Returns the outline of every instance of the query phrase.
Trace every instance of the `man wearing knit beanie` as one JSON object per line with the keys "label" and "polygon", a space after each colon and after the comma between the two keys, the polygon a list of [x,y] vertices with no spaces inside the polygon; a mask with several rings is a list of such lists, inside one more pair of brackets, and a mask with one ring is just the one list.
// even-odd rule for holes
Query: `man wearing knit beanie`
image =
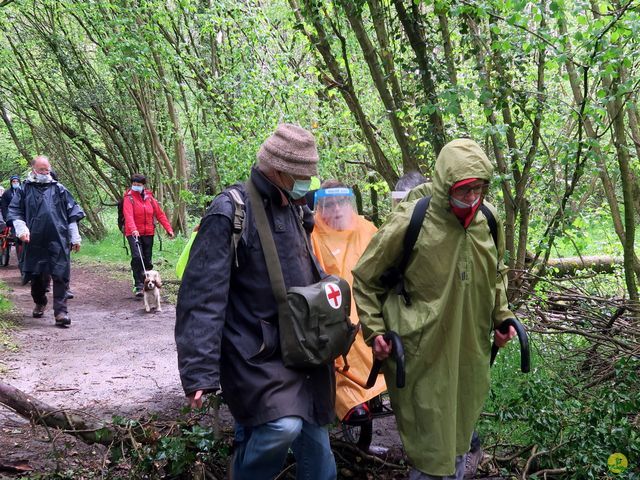
{"label": "man wearing knit beanie", "polygon": [[[273,479],[280,473],[290,448],[297,461],[297,477],[315,480],[332,480],[336,478],[336,465],[330,446],[327,427],[334,419],[335,376],[332,365],[294,369],[285,367],[281,355],[278,326],[278,306],[273,294],[265,257],[256,227],[253,207],[245,184],[235,184],[215,198],[201,222],[199,231],[192,246],[178,296],[175,333],[182,385],[191,407],[201,407],[203,394],[221,391],[236,422],[233,463],[230,477],[235,480]],[[271,229],[286,288],[309,285],[317,281],[317,271],[305,238],[313,227],[313,217],[304,200],[312,176],[317,173],[318,153],[313,135],[302,127],[282,123],[261,146],[249,179],[261,197]],[[242,206],[243,220],[239,221],[238,205]]]}
{"label": "man wearing knit beanie", "polygon": [[318,153],[313,135],[302,127],[290,124],[281,124],[271,136],[263,143],[258,152],[257,157],[260,165],[266,166],[276,170],[302,176],[312,176],[317,174]]}

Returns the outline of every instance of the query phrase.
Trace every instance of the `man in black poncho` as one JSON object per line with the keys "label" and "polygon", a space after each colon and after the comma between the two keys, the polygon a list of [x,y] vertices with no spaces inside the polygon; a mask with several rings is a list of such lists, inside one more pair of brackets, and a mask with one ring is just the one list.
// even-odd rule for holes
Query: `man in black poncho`
{"label": "man in black poncho", "polygon": [[52,178],[50,160],[44,156],[36,156],[32,162],[32,169],[22,187],[14,196],[9,207],[8,220],[13,222],[17,237],[25,243],[22,264],[23,283],[31,281],[31,294],[35,304],[33,318],[42,318],[47,302],[46,292],[49,276],[53,279],[53,307],[56,326],[67,327],[71,322],[67,309],[66,287],[70,276],[70,251],[79,251],[81,243],[77,222],[86,215],[66,188]]}

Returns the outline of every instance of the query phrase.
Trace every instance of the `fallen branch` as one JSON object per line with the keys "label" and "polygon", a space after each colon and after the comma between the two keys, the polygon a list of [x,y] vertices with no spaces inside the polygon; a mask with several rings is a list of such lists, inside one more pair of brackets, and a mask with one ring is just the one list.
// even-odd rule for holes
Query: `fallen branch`
{"label": "fallen branch", "polygon": [[372,455],[362,450],[355,445],[350,443],[338,440],[332,439],[331,442],[332,449],[335,451],[343,451],[350,452],[351,454],[378,465],[387,468],[406,470],[406,466],[392,463],[375,455]]}
{"label": "fallen branch", "polygon": [[547,263],[548,272],[555,276],[563,276],[569,274],[573,274],[578,270],[588,269],[598,273],[612,273],[617,266],[621,266],[623,262],[622,258],[610,256],[583,256],[580,257],[550,258]]}
{"label": "fallen branch", "polygon": [[0,403],[8,407],[20,415],[39,425],[59,429],[76,437],[89,444],[95,444],[110,445],[114,438],[114,432],[104,424],[88,421],[78,415],[54,408],[10,385],[0,382]]}

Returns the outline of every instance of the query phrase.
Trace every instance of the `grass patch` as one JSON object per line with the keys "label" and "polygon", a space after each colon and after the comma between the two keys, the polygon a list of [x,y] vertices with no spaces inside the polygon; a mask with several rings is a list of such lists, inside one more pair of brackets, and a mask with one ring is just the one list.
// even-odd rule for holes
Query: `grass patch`
{"label": "grass patch", "polygon": [[[17,328],[17,324],[15,320],[16,315],[13,309],[13,305],[7,295],[8,288],[4,282],[0,282],[0,355],[1,355],[9,351],[14,352],[18,350],[18,345],[11,339],[11,333]],[[6,367],[0,360],[0,373],[4,373],[6,371]]]}
{"label": "grass patch", "polygon": [[[99,241],[83,240],[81,251],[72,255],[72,261],[82,265],[107,265],[107,271],[109,275],[120,280],[128,279],[133,284],[130,265],[131,254],[128,243],[118,229],[114,217],[113,222],[107,222],[109,231],[106,237]],[[168,297],[169,301],[174,303],[178,287],[175,266],[188,240],[187,237],[179,236],[172,240],[168,239],[161,227],[157,227],[153,250],[153,266],[155,270],[159,271],[162,278],[165,283],[163,295]]]}

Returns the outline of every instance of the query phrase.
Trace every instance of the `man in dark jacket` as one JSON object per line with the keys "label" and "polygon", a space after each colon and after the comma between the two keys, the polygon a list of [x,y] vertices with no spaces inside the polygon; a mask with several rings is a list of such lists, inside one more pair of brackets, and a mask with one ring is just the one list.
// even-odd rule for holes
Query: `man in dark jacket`
{"label": "man in dark jacket", "polygon": [[3,218],[6,220],[8,216],[8,209],[12,199],[14,195],[20,188],[20,177],[17,175],[12,175],[10,178],[10,188],[6,189],[2,194],[0,198],[0,212]]}
{"label": "man in dark jacket", "polygon": [[33,318],[42,318],[47,303],[46,290],[51,277],[53,281],[53,296],[55,324],[62,327],[68,326],[71,322],[67,309],[66,287],[70,277],[70,251],[79,251],[81,243],[77,222],[86,215],[66,188],[52,178],[50,162],[46,156],[36,156],[32,163],[32,168],[22,188],[16,192],[9,207],[8,221],[13,222],[17,237],[25,243],[23,259],[21,266],[24,283],[31,281],[31,294],[35,304]]}
{"label": "man in dark jacket", "polygon": [[[243,185],[235,185],[246,206],[241,239],[235,250],[232,242],[235,205],[228,189],[215,199],[202,220],[199,232],[193,244],[178,296],[175,332],[181,381],[191,406],[201,407],[203,393],[216,392],[220,387],[236,422],[235,447],[232,478],[236,480],[272,479],[279,473],[291,447],[297,461],[298,479],[327,480],[336,478],[336,469],[326,427],[334,418],[335,379],[332,365],[309,368],[286,368],[281,357],[278,328],[278,308],[269,279],[265,257],[259,240],[251,204]],[[262,197],[273,235],[287,288],[312,284],[319,279],[304,236],[312,230],[312,215],[304,203],[304,194],[308,190],[311,176],[316,174],[318,156],[314,137],[307,131],[295,125],[283,124],[262,145],[257,155],[258,163],[251,171],[250,179]]]}

